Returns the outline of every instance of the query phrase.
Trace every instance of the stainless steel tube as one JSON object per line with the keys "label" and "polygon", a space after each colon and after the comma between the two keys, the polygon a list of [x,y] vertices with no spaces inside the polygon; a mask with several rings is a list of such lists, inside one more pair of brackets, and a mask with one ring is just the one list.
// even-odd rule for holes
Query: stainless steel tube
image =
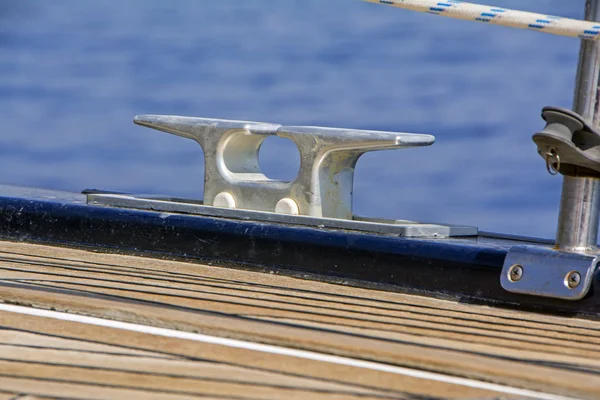
{"label": "stainless steel tube", "polygon": [[[557,231],[556,246],[557,250],[584,252],[596,252],[599,221],[600,199],[600,180],[593,178],[564,176]],[[573,110],[596,125],[600,125],[600,94],[598,85],[600,74],[600,41],[581,40],[581,43],[575,90]],[[585,20],[600,21],[600,0],[586,0]]]}
{"label": "stainless steel tube", "polygon": [[600,209],[600,181],[593,178],[587,178],[564,176],[556,244],[556,248],[560,250],[582,252],[595,252],[598,233],[598,224]]}

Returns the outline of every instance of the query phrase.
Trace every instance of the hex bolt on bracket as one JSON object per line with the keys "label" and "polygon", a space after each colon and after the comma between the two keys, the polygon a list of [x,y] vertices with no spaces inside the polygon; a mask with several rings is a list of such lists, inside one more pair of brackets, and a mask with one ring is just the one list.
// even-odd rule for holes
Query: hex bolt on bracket
{"label": "hex bolt on bracket", "polygon": [[[286,126],[270,123],[176,116],[142,115],[134,118],[136,124],[191,139],[199,143],[205,153],[204,202],[130,196],[111,193],[87,192],[88,203],[112,206],[192,213],[232,218],[249,218],[260,220],[395,234],[411,237],[440,237],[477,235],[477,227],[418,223],[410,221],[372,219],[353,216],[352,199],[355,166],[360,156],[369,151],[407,148],[431,145],[436,138],[431,135],[305,126]],[[261,172],[259,164],[259,149],[264,140],[273,135],[289,139],[298,147],[300,155],[300,167],[297,177],[289,182],[270,179]]]}
{"label": "hex bolt on bracket", "polygon": [[570,300],[578,300],[583,298],[589,291],[597,265],[600,260],[599,255],[590,255],[557,251],[552,249],[534,246],[513,246],[509,251],[505,259],[501,276],[501,284],[504,289],[511,292]]}

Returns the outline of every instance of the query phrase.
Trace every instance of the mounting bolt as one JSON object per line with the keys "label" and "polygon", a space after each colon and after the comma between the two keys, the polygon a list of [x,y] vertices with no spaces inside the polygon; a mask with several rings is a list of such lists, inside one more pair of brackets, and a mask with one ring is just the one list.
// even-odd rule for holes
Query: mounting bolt
{"label": "mounting bolt", "polygon": [[509,269],[508,274],[508,279],[512,282],[516,282],[518,281],[522,278],[523,274],[523,268],[521,265],[517,264],[513,264]]}
{"label": "mounting bolt", "polygon": [[236,207],[236,204],[235,199],[230,193],[226,192],[222,192],[216,195],[213,201],[213,206],[218,207],[233,209],[237,208]]}
{"label": "mounting bolt", "polygon": [[299,209],[297,204],[293,199],[287,198],[283,198],[277,203],[275,208],[275,212],[281,214],[298,215],[299,213]]}
{"label": "mounting bolt", "polygon": [[580,285],[581,280],[581,276],[578,272],[574,271],[572,271],[567,274],[565,278],[564,283],[569,289],[573,289]]}

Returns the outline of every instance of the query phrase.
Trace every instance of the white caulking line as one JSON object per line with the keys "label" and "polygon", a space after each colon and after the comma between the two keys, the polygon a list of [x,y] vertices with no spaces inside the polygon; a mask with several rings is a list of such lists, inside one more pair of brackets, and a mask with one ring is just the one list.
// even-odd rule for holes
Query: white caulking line
{"label": "white caulking line", "polygon": [[4,311],[61,320],[119,329],[160,336],[196,341],[232,347],[299,358],[374,370],[457,385],[519,396],[530,397],[543,400],[575,400],[573,398],[511,387],[435,373],[344,357],[271,345],[262,344],[213,336],[136,324],[59,312],[5,304],[0,304],[0,311]]}

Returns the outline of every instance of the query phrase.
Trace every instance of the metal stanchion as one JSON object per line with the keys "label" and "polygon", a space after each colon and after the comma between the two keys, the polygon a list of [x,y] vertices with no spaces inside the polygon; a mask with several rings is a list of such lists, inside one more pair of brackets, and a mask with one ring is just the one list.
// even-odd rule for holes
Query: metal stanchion
{"label": "metal stanchion", "polygon": [[[596,252],[599,221],[600,199],[600,180],[596,178],[573,176],[564,176],[556,241],[556,249],[565,251],[580,252]],[[600,41],[582,40],[578,68],[574,100],[573,110],[596,126],[600,125],[600,116],[599,103],[600,93],[598,88],[600,72]],[[586,0],[585,20],[600,21],[600,0]]]}

